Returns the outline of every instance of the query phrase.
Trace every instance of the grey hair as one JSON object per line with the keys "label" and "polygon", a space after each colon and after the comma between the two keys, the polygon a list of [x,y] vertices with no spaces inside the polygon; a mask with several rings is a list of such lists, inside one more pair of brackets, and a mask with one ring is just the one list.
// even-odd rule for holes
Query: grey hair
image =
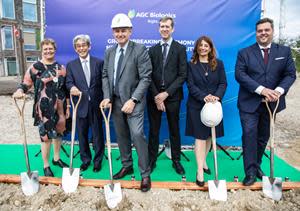
{"label": "grey hair", "polygon": [[80,40],[82,40],[88,44],[88,46],[91,46],[91,40],[89,35],[83,34],[78,34],[80,35],[76,35],[73,39],[73,45],[75,49],[76,45],[75,47],[77,41]]}

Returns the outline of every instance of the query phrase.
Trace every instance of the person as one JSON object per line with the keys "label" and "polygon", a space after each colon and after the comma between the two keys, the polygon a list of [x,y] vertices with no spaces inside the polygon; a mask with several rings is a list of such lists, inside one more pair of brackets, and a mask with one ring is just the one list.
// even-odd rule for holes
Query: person
{"label": "person", "polygon": [[149,54],[153,69],[152,76],[152,80],[147,97],[147,103],[149,123],[149,142],[148,146],[151,171],[155,169],[159,145],[159,134],[161,122],[161,117],[163,112],[166,112],[169,129],[171,148],[172,165],[176,172],[181,175],[185,174],[185,171],[180,162],[181,146],[179,122],[179,116],[181,101],[183,98],[183,84],[186,79],[187,65],[186,52],[186,48],[171,37],[174,31],[174,20],[170,17],[167,16],[160,19],[159,24],[159,30],[161,37],[161,41],[157,44],[149,49]]}
{"label": "person", "polygon": [[89,144],[89,128],[91,128],[92,134],[93,146],[95,153],[93,161],[94,166],[93,168],[93,172],[100,172],[105,147],[104,142],[102,124],[102,117],[100,112],[99,105],[103,98],[102,87],[102,73],[103,61],[94,57],[89,54],[91,47],[91,40],[89,35],[81,34],[74,37],[73,41],[73,45],[78,57],[67,64],[67,71],[66,86],[70,91],[70,95],[79,96],[80,92],[83,94],[77,110],[77,126],[80,152],[80,156],[82,163],[80,167],[81,171],[85,171],[89,166],[92,160],[92,156]]}
{"label": "person", "polygon": [[143,125],[144,121],[144,110],[146,102],[145,95],[148,88],[151,82],[151,76],[152,68],[147,49],[142,45],[129,40],[132,33],[132,23],[128,16],[120,12],[113,17],[111,26],[115,40],[118,44],[106,50],[102,78],[104,99],[101,103],[102,107],[112,106],[112,114],[117,140],[119,147],[123,166],[119,172],[112,177],[115,179],[119,179],[129,174],[133,173],[133,165],[131,143],[131,139],[138,153],[138,165],[142,179],[140,188],[143,193],[151,189],[150,170],[148,156],[148,145],[145,138]]}
{"label": "person", "polygon": [[295,67],[290,48],[276,43],[272,43],[274,31],[273,20],[268,18],[263,18],[256,23],[256,43],[239,51],[237,57],[235,69],[235,77],[240,86],[238,97],[238,106],[242,128],[242,135],[243,157],[245,177],[243,183],[246,187],[253,184],[257,178],[261,179],[264,174],[260,166],[262,161],[262,157],[266,147],[270,134],[270,121],[268,112],[265,103],[261,101],[266,99],[274,110],[276,100],[279,100],[278,112],[285,108],[285,96],[291,86],[296,78]]}
{"label": "person", "polygon": [[[223,63],[222,61],[216,58],[216,52],[212,39],[206,36],[202,36],[196,41],[191,60],[188,64],[187,84],[189,93],[187,103],[186,129],[185,133],[187,136],[191,136],[195,138],[195,154],[197,165],[196,184],[199,186],[204,186],[204,172],[211,175],[211,172],[207,165],[206,157],[211,146],[211,128],[206,126],[201,122],[200,113],[205,103],[219,101],[221,102],[226,90],[227,84],[226,76]],[[223,120],[216,128],[216,137],[220,137],[224,136]]]}
{"label": "person", "polygon": [[14,98],[22,98],[29,89],[34,85],[34,98],[33,111],[34,125],[38,126],[40,138],[42,143],[41,149],[44,169],[44,175],[47,176],[53,177],[54,175],[50,167],[49,160],[50,154],[51,142],[53,139],[54,149],[54,157],[52,161],[53,165],[56,165],[62,168],[69,166],[60,159],[61,137],[65,129],[66,116],[68,118],[70,114],[69,107],[69,101],[65,99],[68,97],[65,85],[65,78],[66,72],[65,68],[56,61],[55,62],[56,45],[55,40],[48,38],[45,39],[40,42],[42,59],[33,64],[25,73],[23,81],[13,95]]}

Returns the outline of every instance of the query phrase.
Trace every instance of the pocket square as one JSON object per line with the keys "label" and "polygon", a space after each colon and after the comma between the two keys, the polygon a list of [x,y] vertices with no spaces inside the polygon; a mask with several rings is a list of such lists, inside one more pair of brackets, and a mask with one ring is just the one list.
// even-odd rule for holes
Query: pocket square
{"label": "pocket square", "polygon": [[275,58],[275,60],[281,60],[285,58],[286,57],[279,57]]}

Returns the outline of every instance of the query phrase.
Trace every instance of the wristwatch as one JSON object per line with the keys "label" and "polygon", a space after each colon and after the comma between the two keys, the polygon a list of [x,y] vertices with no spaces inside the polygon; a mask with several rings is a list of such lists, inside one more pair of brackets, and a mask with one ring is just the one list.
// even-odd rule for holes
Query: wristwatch
{"label": "wristwatch", "polygon": [[140,102],[136,99],[137,98],[132,97],[131,96],[131,100],[136,104]]}

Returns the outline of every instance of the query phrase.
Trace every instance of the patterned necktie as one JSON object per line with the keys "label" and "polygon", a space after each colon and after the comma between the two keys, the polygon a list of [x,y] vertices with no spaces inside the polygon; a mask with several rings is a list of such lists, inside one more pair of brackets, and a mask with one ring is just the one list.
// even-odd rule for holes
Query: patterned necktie
{"label": "patterned necktie", "polygon": [[264,57],[264,64],[267,65],[268,63],[269,49],[270,48],[263,48],[262,51],[263,49]]}
{"label": "patterned necktie", "polygon": [[122,47],[120,50],[120,56],[118,62],[116,73],[115,86],[115,95],[120,96],[119,93],[119,86],[118,86],[120,75],[122,63],[124,56],[124,50]]}
{"label": "patterned necktie", "polygon": [[89,88],[90,84],[90,72],[88,66],[88,62],[89,61],[85,60],[83,62],[83,69],[85,76],[88,86]]}

